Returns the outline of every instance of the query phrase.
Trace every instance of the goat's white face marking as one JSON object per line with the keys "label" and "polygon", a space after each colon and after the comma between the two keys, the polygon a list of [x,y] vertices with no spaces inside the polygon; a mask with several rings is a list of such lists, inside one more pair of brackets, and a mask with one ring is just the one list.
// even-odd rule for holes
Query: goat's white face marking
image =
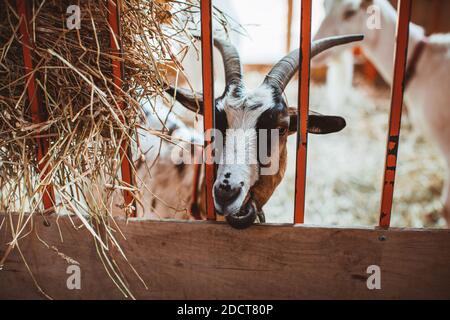
{"label": "goat's white face marking", "polygon": [[214,188],[240,189],[240,193],[232,199],[231,203],[219,203],[215,197],[215,206],[218,211],[226,215],[235,213],[239,211],[247,198],[250,189],[258,179],[259,175],[259,166],[256,160],[258,151],[256,127],[260,116],[267,110],[274,106],[273,96],[271,88],[263,85],[252,91],[244,92],[239,96],[234,96],[233,93],[236,87],[231,86],[227,94],[217,103],[217,109],[225,113],[227,124],[225,135],[225,143],[218,168],[216,180],[214,184]]}

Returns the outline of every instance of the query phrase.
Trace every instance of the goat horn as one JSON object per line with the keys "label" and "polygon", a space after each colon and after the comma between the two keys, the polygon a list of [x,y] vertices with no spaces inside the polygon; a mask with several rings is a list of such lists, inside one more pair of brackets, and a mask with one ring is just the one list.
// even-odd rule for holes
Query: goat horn
{"label": "goat horn", "polygon": [[[231,84],[240,84],[242,80],[242,70],[239,55],[235,47],[230,43],[218,38],[214,38],[214,46],[218,49],[222,56],[224,64],[226,88]],[[190,110],[203,115],[203,94],[198,92],[193,92],[189,90],[181,88],[175,89],[172,85],[165,91]],[[194,38],[200,39],[199,35]]]}
{"label": "goat horn", "polygon": [[176,88],[172,86],[168,86],[170,87],[166,89],[166,92],[176,99],[180,103],[190,110],[195,113],[203,114],[203,97],[202,93],[197,92],[182,88]]}
{"label": "goat horn", "polygon": [[[242,81],[242,69],[239,54],[235,46],[229,42],[219,38],[214,38],[214,46],[218,49],[221,54],[223,60],[225,73],[225,77],[226,85],[233,84],[231,83],[238,84]],[[201,36],[195,35],[194,38],[201,40]]]}
{"label": "goat horn", "polygon": [[242,79],[242,71],[240,59],[238,52],[234,45],[221,39],[214,38],[214,45],[220,52],[222,56],[224,65],[226,85],[237,84],[241,83]]}
{"label": "goat horn", "polygon": [[[296,49],[288,54],[277,63],[266,76],[264,83],[269,85],[274,88],[278,89],[280,94],[282,93],[287,85],[298,69],[300,64],[300,49]],[[311,46],[311,58],[330,48],[340,45],[363,40],[364,36],[362,35],[347,35],[345,36],[338,36],[330,37],[314,41]]]}

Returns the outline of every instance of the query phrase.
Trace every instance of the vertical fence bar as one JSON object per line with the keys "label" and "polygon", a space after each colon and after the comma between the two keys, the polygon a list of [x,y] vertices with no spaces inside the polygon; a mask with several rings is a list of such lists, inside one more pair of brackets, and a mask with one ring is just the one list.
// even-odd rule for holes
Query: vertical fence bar
{"label": "vertical fence bar", "polygon": [[386,228],[390,226],[390,221],[392,208],[397,159],[400,131],[404,89],[409,33],[409,25],[411,14],[411,0],[399,0],[398,7],[398,14],[394,63],[393,78],[391,97],[391,102],[390,117],[384,175],[380,215],[379,226]]}
{"label": "vertical fence bar", "polygon": [[300,42],[300,68],[298,96],[298,118],[296,168],[296,180],[295,197],[294,210],[295,214],[294,219],[294,223],[299,224],[304,223],[305,200],[306,182],[307,156],[307,138],[308,140],[307,126],[309,109],[310,61],[311,35],[311,17],[312,9],[311,0],[301,0],[301,19]]}
{"label": "vertical fence bar", "polygon": [[[29,31],[29,22],[31,19],[26,0],[17,0],[16,5],[20,20],[19,31],[21,35],[22,48],[23,58],[26,75],[27,94],[30,104],[32,123],[38,124],[44,121],[44,115],[45,111],[41,100],[39,94],[34,71],[31,51],[34,47]],[[44,160],[49,148],[49,138],[45,137],[37,137],[37,146],[36,150],[37,154],[38,168],[41,175],[41,180],[45,179],[51,169]],[[44,207],[44,212],[48,214],[53,212],[54,199],[54,192],[52,184],[44,187],[42,200]]]}
{"label": "vertical fence bar", "polygon": [[[113,78],[115,95],[119,101],[119,106],[122,110],[126,108],[124,101],[119,99],[123,94],[122,90],[123,86],[124,68],[123,62],[121,59],[123,52],[121,37],[120,20],[120,0],[108,0],[109,22],[111,28],[110,39],[113,57],[112,62]],[[134,186],[134,176],[131,163],[132,159],[131,145],[127,138],[123,138],[120,143],[121,147],[119,151],[119,155],[121,160],[121,168],[122,180],[129,186]],[[136,216],[136,209],[135,200],[132,192],[128,190],[123,191],[126,208],[134,207],[132,211],[126,214],[132,216]],[[121,117],[122,122],[127,121]]]}
{"label": "vertical fence bar", "polygon": [[206,203],[207,220],[216,220],[215,214],[212,190],[214,181],[214,165],[213,161],[212,148],[208,147],[211,143],[211,137],[210,132],[214,125],[214,94],[213,71],[213,46],[212,23],[212,0],[201,0],[201,31],[202,63],[203,94],[204,102],[204,116],[203,116],[205,135],[204,147],[206,160],[205,167]]}

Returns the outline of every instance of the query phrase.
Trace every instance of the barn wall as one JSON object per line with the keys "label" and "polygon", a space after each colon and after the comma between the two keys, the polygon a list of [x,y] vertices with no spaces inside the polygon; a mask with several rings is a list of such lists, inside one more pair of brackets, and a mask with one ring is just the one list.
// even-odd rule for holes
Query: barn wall
{"label": "barn wall", "polygon": [[[450,1],[446,0],[414,0],[412,10],[412,21],[422,26],[426,29],[427,34],[435,33],[450,32]],[[396,8],[397,4],[397,0],[389,0]]]}

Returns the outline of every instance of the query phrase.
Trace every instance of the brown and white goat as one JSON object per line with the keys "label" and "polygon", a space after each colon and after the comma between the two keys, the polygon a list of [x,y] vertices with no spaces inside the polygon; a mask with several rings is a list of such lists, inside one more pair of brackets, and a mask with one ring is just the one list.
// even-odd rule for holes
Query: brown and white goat
{"label": "brown and white goat", "polygon": [[[432,138],[444,157],[447,165],[446,182],[442,193],[443,213],[448,225],[450,225],[450,186],[449,182],[450,168],[450,91],[448,90],[450,81],[450,34],[436,34],[425,38],[424,29],[410,22],[409,37],[408,64],[412,59],[415,49],[421,41],[426,41],[422,54],[416,65],[414,75],[410,80],[405,92],[405,101],[415,126],[424,129]],[[337,34],[360,33],[364,34],[365,40],[361,45],[364,52],[380,73],[386,82],[391,83],[393,70],[393,59],[397,13],[388,0],[325,0],[326,16],[321,25],[316,36],[318,38]],[[334,54],[340,53],[338,48],[320,56],[314,63],[320,64],[324,63]],[[378,25],[369,23],[372,19],[378,19]]]}
{"label": "brown and white goat", "polygon": [[[284,89],[299,69],[299,50],[294,50],[278,62],[267,75],[261,85],[253,90],[247,90],[242,80],[242,68],[237,50],[230,43],[215,38],[214,43],[223,57],[226,86],[222,95],[215,100],[215,127],[222,135],[224,142],[217,165],[217,175],[213,187],[214,203],[217,214],[224,215],[230,225],[237,228],[245,228],[252,224],[284,176],[287,160],[286,144],[288,135],[297,132],[297,108],[289,108],[283,96]],[[189,214],[189,204],[191,200],[198,201],[190,198],[193,178],[194,164],[178,164],[174,170],[168,170],[173,167],[170,149],[178,147],[171,144],[167,151],[150,171],[143,168],[139,170],[139,180],[147,184],[148,188],[141,197],[146,211],[156,212],[164,218],[185,217]],[[345,120],[341,117],[323,115],[311,112],[308,121],[308,132],[315,134],[326,134],[340,131],[346,126]],[[203,114],[203,103],[202,94],[171,87],[167,92],[191,111]],[[354,35],[328,38],[312,42],[311,58],[327,49],[352,42],[362,40],[363,36]],[[262,164],[257,155],[262,142],[268,149],[269,161]],[[275,130],[278,141],[271,142],[262,134],[263,130]],[[275,164],[277,169],[271,174],[261,174],[263,169]],[[204,193],[200,198],[200,209],[204,214]],[[233,152],[234,162],[221,161],[228,157]],[[246,157],[257,159],[257,162],[249,162]],[[236,150],[244,150],[243,154]],[[163,178],[163,183],[157,177]]]}

